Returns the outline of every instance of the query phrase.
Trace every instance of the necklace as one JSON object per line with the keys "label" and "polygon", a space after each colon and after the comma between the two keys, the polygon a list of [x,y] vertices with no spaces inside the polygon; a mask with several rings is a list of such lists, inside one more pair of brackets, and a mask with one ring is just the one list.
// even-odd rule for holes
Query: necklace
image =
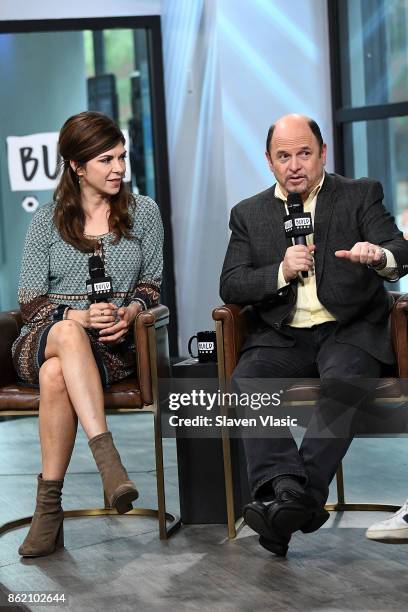
{"label": "necklace", "polygon": [[102,234],[98,235],[94,235],[88,234],[84,232],[83,234],[84,236],[85,237],[95,241],[94,251],[93,251],[92,255],[99,256],[100,256],[103,262],[105,262],[105,256],[104,249],[103,238],[112,233],[110,232],[106,232]]}
{"label": "necklace", "polygon": [[99,240],[104,237],[110,234],[111,232],[109,231],[102,234],[96,235],[88,234],[85,232],[83,233],[84,237],[96,240]]}

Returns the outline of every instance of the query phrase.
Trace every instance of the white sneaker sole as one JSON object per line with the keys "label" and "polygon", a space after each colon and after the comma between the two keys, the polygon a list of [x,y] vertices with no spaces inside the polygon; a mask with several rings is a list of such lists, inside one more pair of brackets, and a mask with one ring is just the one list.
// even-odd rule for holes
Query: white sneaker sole
{"label": "white sneaker sole", "polygon": [[406,528],[392,530],[374,531],[367,530],[366,537],[371,540],[379,541],[385,543],[404,544],[408,544],[408,529]]}

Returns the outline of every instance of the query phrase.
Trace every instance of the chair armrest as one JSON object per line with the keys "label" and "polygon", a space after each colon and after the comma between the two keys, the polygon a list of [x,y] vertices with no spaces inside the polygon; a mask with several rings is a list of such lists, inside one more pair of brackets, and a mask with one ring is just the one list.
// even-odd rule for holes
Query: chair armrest
{"label": "chair armrest", "polygon": [[[243,307],[233,304],[227,304],[214,309],[212,314],[213,320],[221,323],[222,329],[222,340],[223,350],[218,350],[218,355],[223,355],[224,359],[224,369],[226,380],[229,380],[238,362],[240,351],[243,344],[251,329],[251,320],[253,312],[252,308],[247,306]],[[217,335],[217,343],[220,342],[218,333]]]}
{"label": "chair armrest", "polygon": [[[163,305],[158,305],[150,309],[140,312],[136,317],[134,325],[134,335],[136,350],[136,355],[137,369],[140,388],[143,400],[145,404],[153,404],[154,399],[153,388],[153,384],[157,377],[169,378],[170,374],[170,364],[167,327],[169,320],[169,309]],[[153,335],[154,339],[154,347],[149,342],[149,338]],[[156,367],[156,372],[151,371],[152,367]]]}
{"label": "chair armrest", "polygon": [[398,376],[401,378],[408,379],[408,326],[407,322],[408,312],[408,294],[404,294],[395,301],[391,313],[391,329],[394,351],[396,356]]}
{"label": "chair armrest", "polygon": [[11,353],[11,348],[13,343],[20,333],[21,325],[21,316],[19,311],[0,312],[0,386],[4,386],[16,381],[16,374],[13,365]]}

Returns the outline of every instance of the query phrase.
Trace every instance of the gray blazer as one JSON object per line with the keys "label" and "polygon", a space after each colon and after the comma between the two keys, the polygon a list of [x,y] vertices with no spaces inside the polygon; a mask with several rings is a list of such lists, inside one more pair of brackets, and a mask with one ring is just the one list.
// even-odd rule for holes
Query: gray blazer
{"label": "gray blazer", "polygon": [[[408,243],[396,226],[393,218],[382,204],[383,192],[381,183],[368,179],[349,179],[333,174],[327,174],[317,198],[314,223],[315,265],[318,300],[337,318],[336,340],[360,347],[384,363],[394,363],[388,322],[392,299],[385,289],[382,278],[374,270],[335,257],[334,252],[340,249],[351,249],[356,242],[366,241],[383,246],[392,252],[396,260],[400,277],[408,273]],[[268,189],[237,204],[231,211],[230,223],[231,235],[220,280],[220,295],[224,302],[253,306],[256,314],[256,330],[246,341],[243,350],[256,346],[289,346],[295,344],[289,329],[282,326],[291,319],[296,302],[298,279],[293,280],[287,287],[277,291],[279,265],[289,244],[284,233],[283,218],[286,214],[284,203],[274,196],[275,185]]]}

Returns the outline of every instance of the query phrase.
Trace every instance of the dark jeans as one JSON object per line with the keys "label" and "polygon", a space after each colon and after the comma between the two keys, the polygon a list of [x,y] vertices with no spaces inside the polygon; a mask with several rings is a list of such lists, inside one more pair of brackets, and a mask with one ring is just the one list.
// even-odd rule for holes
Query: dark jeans
{"label": "dark jeans", "polygon": [[[381,363],[363,350],[353,346],[336,342],[334,334],[337,323],[328,322],[311,328],[285,328],[295,339],[295,347],[255,347],[244,352],[232,376],[232,391],[242,392],[246,390],[245,378],[282,378],[321,377],[321,389],[318,402],[299,450],[287,427],[280,438],[245,438],[244,443],[247,460],[250,489],[254,499],[270,499],[272,495],[271,479],[279,475],[286,474],[298,476],[305,485],[307,491],[320,506],[326,502],[330,483],[352,440],[352,423],[356,409],[370,401],[372,384],[365,379],[379,378],[381,369]],[[333,436],[313,437],[313,432],[332,426]]]}

